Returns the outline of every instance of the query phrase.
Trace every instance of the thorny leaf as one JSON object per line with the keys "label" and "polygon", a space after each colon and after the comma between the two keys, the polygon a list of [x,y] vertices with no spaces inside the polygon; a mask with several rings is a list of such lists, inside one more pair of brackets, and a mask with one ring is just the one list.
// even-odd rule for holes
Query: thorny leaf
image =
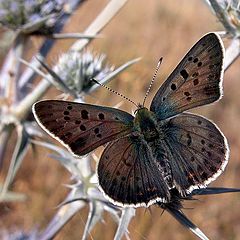
{"label": "thorny leaf", "polygon": [[115,235],[114,240],[118,240],[122,238],[125,234],[128,240],[129,239],[128,234],[128,226],[131,220],[135,215],[135,209],[130,207],[127,207],[122,209],[122,212],[119,224],[118,225],[117,231]]}
{"label": "thorny leaf", "polygon": [[182,202],[185,200],[193,200],[193,196],[202,195],[207,195],[218,194],[227,193],[240,192],[240,189],[236,188],[214,188],[208,187],[210,188],[196,189],[190,194],[183,198],[180,195],[176,189],[172,189],[170,193],[171,193],[171,201],[168,203],[160,203],[156,204],[158,205],[165,210],[166,210],[182,225],[191,231],[202,240],[208,240],[208,239],[204,233],[194,224],[185,216],[181,209],[183,208]]}
{"label": "thorny leaf", "polygon": [[27,148],[29,145],[29,137],[25,130],[25,129],[22,125],[18,125],[17,127],[18,137],[16,146],[13,153],[9,168],[4,184],[2,190],[0,194],[0,200],[5,197],[4,196],[13,180],[15,176],[17,171],[19,168],[26,153],[27,149]]}

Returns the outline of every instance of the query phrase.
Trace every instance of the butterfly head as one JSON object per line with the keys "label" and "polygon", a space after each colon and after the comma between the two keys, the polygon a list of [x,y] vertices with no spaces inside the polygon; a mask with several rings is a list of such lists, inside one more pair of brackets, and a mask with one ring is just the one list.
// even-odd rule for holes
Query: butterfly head
{"label": "butterfly head", "polygon": [[139,103],[137,104],[137,108],[134,112],[135,115],[137,115],[137,113],[143,109],[147,109],[148,108],[144,107],[145,106]]}

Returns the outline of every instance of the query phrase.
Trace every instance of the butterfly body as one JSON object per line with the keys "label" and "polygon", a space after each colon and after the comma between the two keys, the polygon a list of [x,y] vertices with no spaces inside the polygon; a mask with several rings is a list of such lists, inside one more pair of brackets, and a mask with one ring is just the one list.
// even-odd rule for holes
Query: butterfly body
{"label": "butterfly body", "polygon": [[189,109],[214,102],[222,97],[222,88],[224,49],[220,37],[214,33],[209,33],[200,39],[190,50],[157,92],[148,110],[145,106],[140,106],[136,111],[135,116],[121,110],[113,108],[72,102],[52,100],[40,101],[33,106],[34,116],[41,127],[65,146],[76,156],[82,156],[102,145],[108,143],[102,154],[97,167],[97,171],[100,188],[108,199],[117,205],[124,206],[148,206],[156,202],[167,203],[171,201],[171,189],[177,190],[181,196],[185,196],[197,188],[202,188],[217,178],[223,171],[228,161],[228,145],[225,137],[216,125],[204,117],[185,112]]}
{"label": "butterfly body", "polygon": [[147,142],[150,142],[154,140],[155,139],[159,139],[162,134],[160,129],[157,123],[157,118],[156,114],[155,114],[144,107],[145,108],[140,107],[136,112],[136,114],[134,120],[134,129],[140,133]]}

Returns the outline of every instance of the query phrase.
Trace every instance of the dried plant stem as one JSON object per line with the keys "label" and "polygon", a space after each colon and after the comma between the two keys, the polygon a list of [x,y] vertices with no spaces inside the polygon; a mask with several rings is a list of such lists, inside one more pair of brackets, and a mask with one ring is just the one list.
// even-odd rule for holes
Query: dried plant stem
{"label": "dried plant stem", "polygon": [[226,54],[224,66],[225,71],[229,68],[234,61],[240,56],[240,39],[238,38],[234,38],[236,39],[233,39],[230,45],[226,50]]}
{"label": "dried plant stem", "polygon": [[0,76],[2,83],[1,85],[2,89],[3,96],[9,101],[9,104],[13,101],[15,100],[17,84],[17,80],[19,76],[20,70],[20,64],[18,60],[22,56],[26,40],[25,36],[21,34],[17,34],[12,47],[9,51],[9,52],[3,64],[2,70]]}
{"label": "dried plant stem", "polygon": [[24,129],[22,125],[19,125],[15,128],[17,128],[18,136],[16,146],[12,155],[12,160],[11,158],[10,164],[7,175],[0,193],[0,202],[4,200],[5,196],[6,192],[7,194],[8,189],[12,182],[17,171],[20,166],[26,151],[27,151],[27,147],[25,146],[28,146],[27,142],[28,142]]}
{"label": "dried plant stem", "polygon": [[51,85],[47,80],[43,79],[41,81],[33,91],[25,98],[17,105],[19,106],[12,107],[11,111],[14,116],[19,119],[24,119],[27,115],[33,104],[34,103],[39,100],[42,96],[46,94],[46,92],[49,88]]}
{"label": "dried plant stem", "polygon": [[7,149],[8,141],[11,135],[14,128],[14,125],[12,124],[8,125],[5,125],[2,130],[0,136],[0,169],[2,169],[4,158],[5,154]]}
{"label": "dried plant stem", "polygon": [[82,33],[57,33],[49,36],[50,38],[59,39],[90,39],[99,38],[102,36],[91,34],[93,35],[87,34],[89,35]]}
{"label": "dried plant stem", "polygon": [[118,228],[115,235],[114,240],[121,240],[125,233],[126,237],[127,235],[127,228],[131,220],[135,215],[136,210],[134,208],[126,207],[128,208],[123,208],[121,217],[120,222],[118,226]]}
{"label": "dried plant stem", "polygon": [[[59,33],[62,29],[74,10],[75,9],[81,4],[85,1],[83,0],[69,0],[68,3],[68,9],[71,9],[71,11],[64,12],[59,19],[58,23],[55,27],[54,31],[55,33]],[[25,88],[27,84],[31,83],[35,78],[36,77],[36,73],[31,69],[27,68],[24,72],[19,79],[19,86],[22,92],[28,92]],[[55,39],[51,39],[49,38],[45,40],[39,50],[39,51],[38,55],[45,56],[43,57],[47,56],[51,49],[54,45],[55,43]],[[38,67],[39,65],[38,61],[36,61],[34,57],[33,57],[31,61],[31,65]]]}
{"label": "dried plant stem", "polygon": [[[91,236],[91,231],[92,229],[98,221],[100,221],[102,216],[103,210],[103,209],[100,204],[96,201],[90,201],[89,204],[89,212],[88,217],[84,230],[82,238],[82,240],[86,240],[88,239],[88,235],[90,235],[91,239],[95,239]],[[100,205],[99,207],[97,206]]]}
{"label": "dried plant stem", "polygon": [[235,35],[236,31],[235,29],[230,22],[227,14],[226,13],[226,9],[223,8],[218,1],[214,0],[207,0],[207,3],[211,6],[214,11],[216,15],[223,25],[228,32],[234,35]]}
{"label": "dried plant stem", "polygon": [[12,85],[12,93],[11,99],[12,99],[14,103],[18,98],[18,80],[20,76],[20,71],[21,63],[17,60],[20,58],[22,58],[24,52],[24,48],[26,45],[28,38],[25,36],[27,35],[19,34],[18,34],[16,38],[13,46],[15,57],[15,67],[14,71],[12,68],[13,73],[12,80],[11,78],[12,83],[9,85]]}
{"label": "dried plant stem", "polygon": [[[48,225],[46,229],[42,232],[38,238],[40,240],[47,240],[52,239],[73,216],[81,209],[86,205],[86,202],[84,201],[79,201],[81,200],[74,202],[68,204],[61,207],[55,215],[54,217]],[[73,194],[71,191],[65,200],[69,200],[73,199]]]}
{"label": "dried plant stem", "polygon": [[[110,21],[118,12],[124,5],[127,1],[128,0],[111,0],[107,6],[105,8],[85,31],[84,34],[89,35],[94,35],[101,31],[101,29],[107,25]],[[78,51],[80,51],[88,44],[89,40],[89,39],[83,39],[85,40],[80,40],[75,42],[71,48],[71,50]]]}
{"label": "dried plant stem", "polygon": [[[94,35],[98,33],[116,14],[127,1],[128,0],[112,0],[89,27],[87,29],[84,33],[85,34]],[[40,99],[46,92],[49,88],[51,85],[49,82],[44,79],[41,80],[41,81],[32,92],[23,99],[17,106],[12,109],[12,113],[20,119],[22,119],[27,115],[29,110],[33,103]],[[86,39],[82,40],[79,40],[73,44],[71,48],[69,49],[79,51],[83,49],[90,41],[92,39]]]}

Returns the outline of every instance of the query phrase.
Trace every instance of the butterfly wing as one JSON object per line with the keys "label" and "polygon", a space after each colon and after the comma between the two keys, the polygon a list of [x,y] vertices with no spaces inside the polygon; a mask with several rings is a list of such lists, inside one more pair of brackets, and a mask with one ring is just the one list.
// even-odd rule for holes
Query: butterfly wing
{"label": "butterfly wing", "polygon": [[132,206],[136,207],[141,206],[148,206],[156,202],[156,201],[167,202],[170,196],[168,188],[160,172],[157,167],[156,162],[153,157],[151,150],[147,144],[138,137],[130,135],[126,137],[118,139],[107,146],[104,151],[99,162],[97,171],[100,186],[104,193],[110,198],[109,200],[118,205],[123,206]]}
{"label": "butterfly wing", "polygon": [[132,131],[133,116],[132,116],[126,112],[112,108],[72,102],[54,100],[38,101],[33,107],[33,112],[36,119],[40,126],[52,136],[63,144],[74,154],[80,156],[88,153],[103,144],[125,135]]}
{"label": "butterfly wing", "polygon": [[218,35],[214,33],[209,33],[200,39],[190,50],[163,84],[158,91],[153,99],[150,110],[156,113],[161,120],[168,118],[189,109],[199,106],[214,102],[220,98],[222,94],[223,63],[224,53],[224,49],[222,41]]}
{"label": "butterfly wing", "polygon": [[160,143],[165,151],[164,153],[159,153],[156,148],[156,159],[160,155],[160,161],[163,155],[168,160],[172,173],[172,179],[173,183],[182,194],[189,193],[194,189],[204,187],[218,177],[224,169],[228,161],[228,145],[226,139],[217,126],[208,120],[200,116],[187,113],[183,113],[169,120],[164,127],[165,137]]}

